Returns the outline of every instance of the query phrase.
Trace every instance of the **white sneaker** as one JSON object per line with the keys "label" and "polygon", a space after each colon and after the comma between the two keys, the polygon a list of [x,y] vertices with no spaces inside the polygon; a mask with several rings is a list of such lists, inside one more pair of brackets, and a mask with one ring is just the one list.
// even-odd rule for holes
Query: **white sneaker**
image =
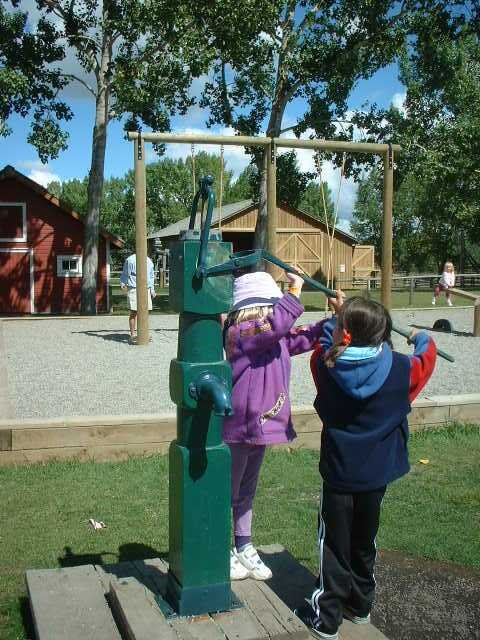
{"label": "white sneaker", "polygon": [[235,550],[235,554],[240,563],[248,570],[250,577],[251,577],[257,580],[269,580],[272,576],[272,572],[263,562],[260,558],[257,551],[251,543],[245,546],[241,552]]}
{"label": "white sneaker", "polygon": [[234,551],[231,551],[230,558],[230,580],[242,580],[247,578],[250,574],[249,570],[243,566],[235,555]]}
{"label": "white sneaker", "polygon": [[453,306],[453,304],[451,300],[452,299],[448,299],[447,301],[447,305],[449,306]]}
{"label": "white sneaker", "polygon": [[359,616],[355,615],[352,611],[347,608],[344,608],[343,614],[345,618],[355,624],[369,624],[371,619],[370,614],[367,614],[367,616]]}
{"label": "white sneaker", "polygon": [[431,304],[435,306],[436,302],[435,297],[434,299],[433,297],[432,302]]}

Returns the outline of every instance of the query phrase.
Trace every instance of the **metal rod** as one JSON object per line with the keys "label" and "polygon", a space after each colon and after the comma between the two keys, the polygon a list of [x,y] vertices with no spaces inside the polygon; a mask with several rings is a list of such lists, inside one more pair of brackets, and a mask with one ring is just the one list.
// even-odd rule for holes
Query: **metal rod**
{"label": "metal rod", "polygon": [[[264,258],[273,262],[288,272],[293,273],[299,276],[307,283],[324,293],[328,297],[336,298],[336,291],[329,289],[317,281],[297,271],[274,256],[264,253]],[[392,330],[396,333],[408,339],[411,333],[393,324]],[[451,362],[455,362],[455,359],[447,353],[437,348],[438,355]]]}
{"label": "metal rod", "polygon": [[[407,330],[402,329],[395,325],[393,325],[392,330],[396,333],[408,339],[410,338],[410,332],[406,331]],[[441,357],[453,363],[455,362],[455,359],[447,353],[437,347],[437,354]]]}
{"label": "metal rod", "polygon": [[392,253],[393,231],[392,211],[393,207],[393,147],[390,146],[384,156],[384,182],[383,205],[382,253],[382,266],[381,297],[382,304],[388,309],[391,309],[391,302],[392,298],[391,294],[392,284]]}
{"label": "metal rod", "polygon": [[145,149],[143,141],[143,136],[137,133],[134,145],[135,200],[135,223],[136,245],[136,284],[137,306],[137,344],[142,345],[148,344],[149,338],[148,299],[147,278],[147,238],[146,215],[146,188],[145,165]]}

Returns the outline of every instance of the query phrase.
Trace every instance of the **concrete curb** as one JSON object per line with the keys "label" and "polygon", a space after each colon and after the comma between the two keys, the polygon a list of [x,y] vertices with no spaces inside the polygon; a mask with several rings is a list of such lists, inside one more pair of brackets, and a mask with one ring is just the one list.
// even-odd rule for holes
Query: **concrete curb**
{"label": "concrete curb", "polygon": [[[176,414],[142,414],[119,416],[92,416],[50,419],[29,419],[25,420],[5,419],[0,421],[0,466],[34,463],[43,463],[55,460],[107,461],[125,459],[131,456],[142,456],[168,452],[169,444],[176,436]],[[480,423],[480,394],[465,394],[463,395],[424,397],[415,401],[409,418],[410,428],[414,431],[441,427],[453,422],[470,423]],[[321,424],[312,406],[297,406],[293,411],[294,422],[298,437],[290,446],[317,449],[320,443]]]}

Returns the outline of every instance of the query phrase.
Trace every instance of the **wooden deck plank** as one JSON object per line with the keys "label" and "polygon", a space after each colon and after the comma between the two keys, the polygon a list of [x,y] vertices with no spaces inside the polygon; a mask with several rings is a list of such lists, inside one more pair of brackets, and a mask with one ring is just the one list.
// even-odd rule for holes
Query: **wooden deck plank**
{"label": "wooden deck plank", "polygon": [[105,599],[103,589],[96,571],[92,564],[83,566],[48,570],[31,570],[26,572],[26,581],[36,633],[37,640],[108,640],[122,640]]}
{"label": "wooden deck plank", "polygon": [[246,608],[225,612],[210,615],[212,618],[221,629],[228,640],[268,640],[268,635],[263,627],[259,625],[255,618]]}
{"label": "wooden deck plank", "polygon": [[[264,628],[268,638],[276,640],[308,640],[310,635],[307,629],[298,619],[295,622],[293,614],[286,606],[282,606],[282,604],[278,597],[268,587],[254,580],[250,579],[233,583],[232,588],[237,597],[241,600],[254,617],[259,626]],[[269,598],[265,595],[270,590]]]}
{"label": "wooden deck plank", "polygon": [[133,562],[125,561],[117,564],[101,565],[95,565],[95,569],[97,573],[105,593],[107,595],[110,591],[110,583],[113,581],[117,581],[121,579],[132,577],[138,578],[140,575],[134,563]]}
{"label": "wooden deck plank", "polygon": [[151,640],[155,638],[163,640],[178,640],[176,633],[169,624],[153,599],[151,592],[134,577],[112,582],[109,596],[109,600],[123,636],[129,640]]}
{"label": "wooden deck plank", "polygon": [[135,566],[140,573],[146,577],[153,585],[152,591],[162,594],[165,593],[168,570],[168,564],[160,558],[152,558],[150,559],[140,560],[134,562]]}
{"label": "wooden deck plank", "polygon": [[226,636],[212,618],[207,615],[203,616],[197,616],[193,618],[174,618],[169,621],[172,629],[177,635],[176,640],[226,640]]}

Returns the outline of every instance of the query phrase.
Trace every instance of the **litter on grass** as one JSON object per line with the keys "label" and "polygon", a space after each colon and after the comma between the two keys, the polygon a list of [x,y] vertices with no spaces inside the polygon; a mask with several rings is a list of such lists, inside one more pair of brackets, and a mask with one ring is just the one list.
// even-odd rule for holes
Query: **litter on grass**
{"label": "litter on grass", "polygon": [[95,519],[91,518],[88,520],[88,524],[91,528],[93,531],[100,530],[106,528],[106,526],[104,522],[100,521],[96,521]]}

